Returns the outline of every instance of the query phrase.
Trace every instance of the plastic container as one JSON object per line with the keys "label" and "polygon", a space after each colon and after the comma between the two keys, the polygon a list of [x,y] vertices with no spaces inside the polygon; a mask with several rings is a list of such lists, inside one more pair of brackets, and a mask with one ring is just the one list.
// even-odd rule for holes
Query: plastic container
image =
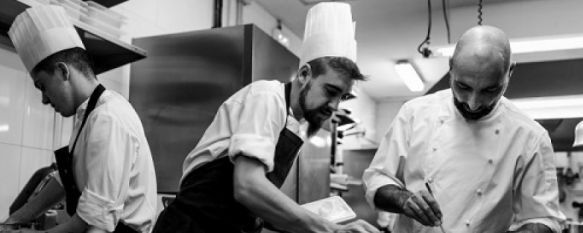
{"label": "plastic container", "polygon": [[307,203],[302,205],[302,207],[330,221],[335,223],[339,223],[344,222],[348,220],[355,219],[356,215],[350,207],[341,197],[337,196],[334,196],[322,199],[313,202]]}

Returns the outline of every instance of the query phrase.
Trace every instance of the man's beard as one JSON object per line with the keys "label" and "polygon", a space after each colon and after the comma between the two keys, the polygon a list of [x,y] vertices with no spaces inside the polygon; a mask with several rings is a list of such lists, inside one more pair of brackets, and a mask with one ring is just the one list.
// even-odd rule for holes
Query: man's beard
{"label": "man's beard", "polygon": [[468,104],[464,103],[461,103],[454,95],[454,104],[460,113],[465,119],[470,120],[474,120],[472,121],[478,120],[483,117],[487,115],[494,109],[495,105],[495,103],[489,106],[481,108],[479,111],[475,112],[471,112],[470,113]]}
{"label": "man's beard", "polygon": [[310,83],[308,83],[306,87],[300,91],[299,102],[301,108],[303,112],[303,116],[306,120],[308,123],[307,135],[310,137],[314,135],[318,132],[324,122],[325,121],[318,117],[318,113],[323,111],[327,106],[323,105],[317,108],[313,109],[308,109],[306,105],[306,96],[311,87]]}

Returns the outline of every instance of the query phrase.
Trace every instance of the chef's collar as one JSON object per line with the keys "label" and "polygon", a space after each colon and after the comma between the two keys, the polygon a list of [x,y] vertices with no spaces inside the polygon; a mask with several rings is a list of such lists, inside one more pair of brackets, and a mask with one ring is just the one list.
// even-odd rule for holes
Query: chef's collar
{"label": "chef's collar", "polygon": [[76,114],[75,116],[76,120],[82,120],[84,116],[86,110],[88,106],[88,104],[90,97],[88,97],[82,104],[77,107]]}

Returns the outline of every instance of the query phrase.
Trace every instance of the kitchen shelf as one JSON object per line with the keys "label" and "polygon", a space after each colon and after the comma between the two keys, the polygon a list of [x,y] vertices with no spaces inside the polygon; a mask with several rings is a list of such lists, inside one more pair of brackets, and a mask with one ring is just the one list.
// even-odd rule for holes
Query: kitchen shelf
{"label": "kitchen shelf", "polygon": [[[109,8],[110,7],[114,6],[127,1],[128,0],[91,0],[98,3],[104,6]],[[83,1],[87,1],[89,0],[85,0]]]}
{"label": "kitchen shelf", "polygon": [[[122,41],[100,31],[96,28],[83,22],[77,21],[72,21],[84,44],[89,55],[93,61],[94,65],[94,72],[98,74],[102,73],[146,57],[146,51],[142,49]],[[7,34],[10,27],[16,16],[30,6],[16,0],[0,0],[0,43],[14,48]]]}

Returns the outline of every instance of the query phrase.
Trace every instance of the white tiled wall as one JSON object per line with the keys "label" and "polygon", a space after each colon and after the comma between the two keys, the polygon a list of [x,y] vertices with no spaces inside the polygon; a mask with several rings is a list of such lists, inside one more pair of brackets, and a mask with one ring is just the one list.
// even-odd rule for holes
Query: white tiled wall
{"label": "white tiled wall", "polygon": [[23,136],[22,145],[33,148],[42,149],[52,149],[53,143],[53,139],[54,117],[55,113],[53,109],[50,105],[42,105],[42,95],[40,91],[35,88],[31,77],[26,75],[20,79],[25,80],[24,91],[24,114],[22,136]]}
{"label": "white tiled wall", "polygon": [[15,53],[0,46],[0,182],[3,186],[0,190],[0,222],[8,216],[8,208],[18,193],[35,171],[40,168],[49,165],[52,161],[52,153],[54,142],[55,113],[50,107],[42,105],[40,92],[33,85],[31,79],[27,74]]}
{"label": "white tiled wall", "polygon": [[1,174],[0,177],[0,183],[2,184],[2,188],[0,191],[0,220],[4,220],[8,215],[8,210],[10,205],[16,196],[19,189],[19,181],[18,176],[20,175],[19,170],[21,156],[22,147],[15,145],[0,143],[0,170]]}
{"label": "white tiled wall", "polygon": [[21,143],[22,139],[23,112],[24,101],[25,97],[22,92],[24,89],[25,81],[24,72],[16,70],[12,68],[4,66],[0,66],[0,125],[0,143],[4,143],[16,145]]}
{"label": "white tiled wall", "polygon": [[25,147],[22,147],[21,155],[20,156],[19,187],[23,187],[27,183],[30,178],[39,168],[44,167],[52,163],[53,159],[53,151],[48,149],[41,149]]}

